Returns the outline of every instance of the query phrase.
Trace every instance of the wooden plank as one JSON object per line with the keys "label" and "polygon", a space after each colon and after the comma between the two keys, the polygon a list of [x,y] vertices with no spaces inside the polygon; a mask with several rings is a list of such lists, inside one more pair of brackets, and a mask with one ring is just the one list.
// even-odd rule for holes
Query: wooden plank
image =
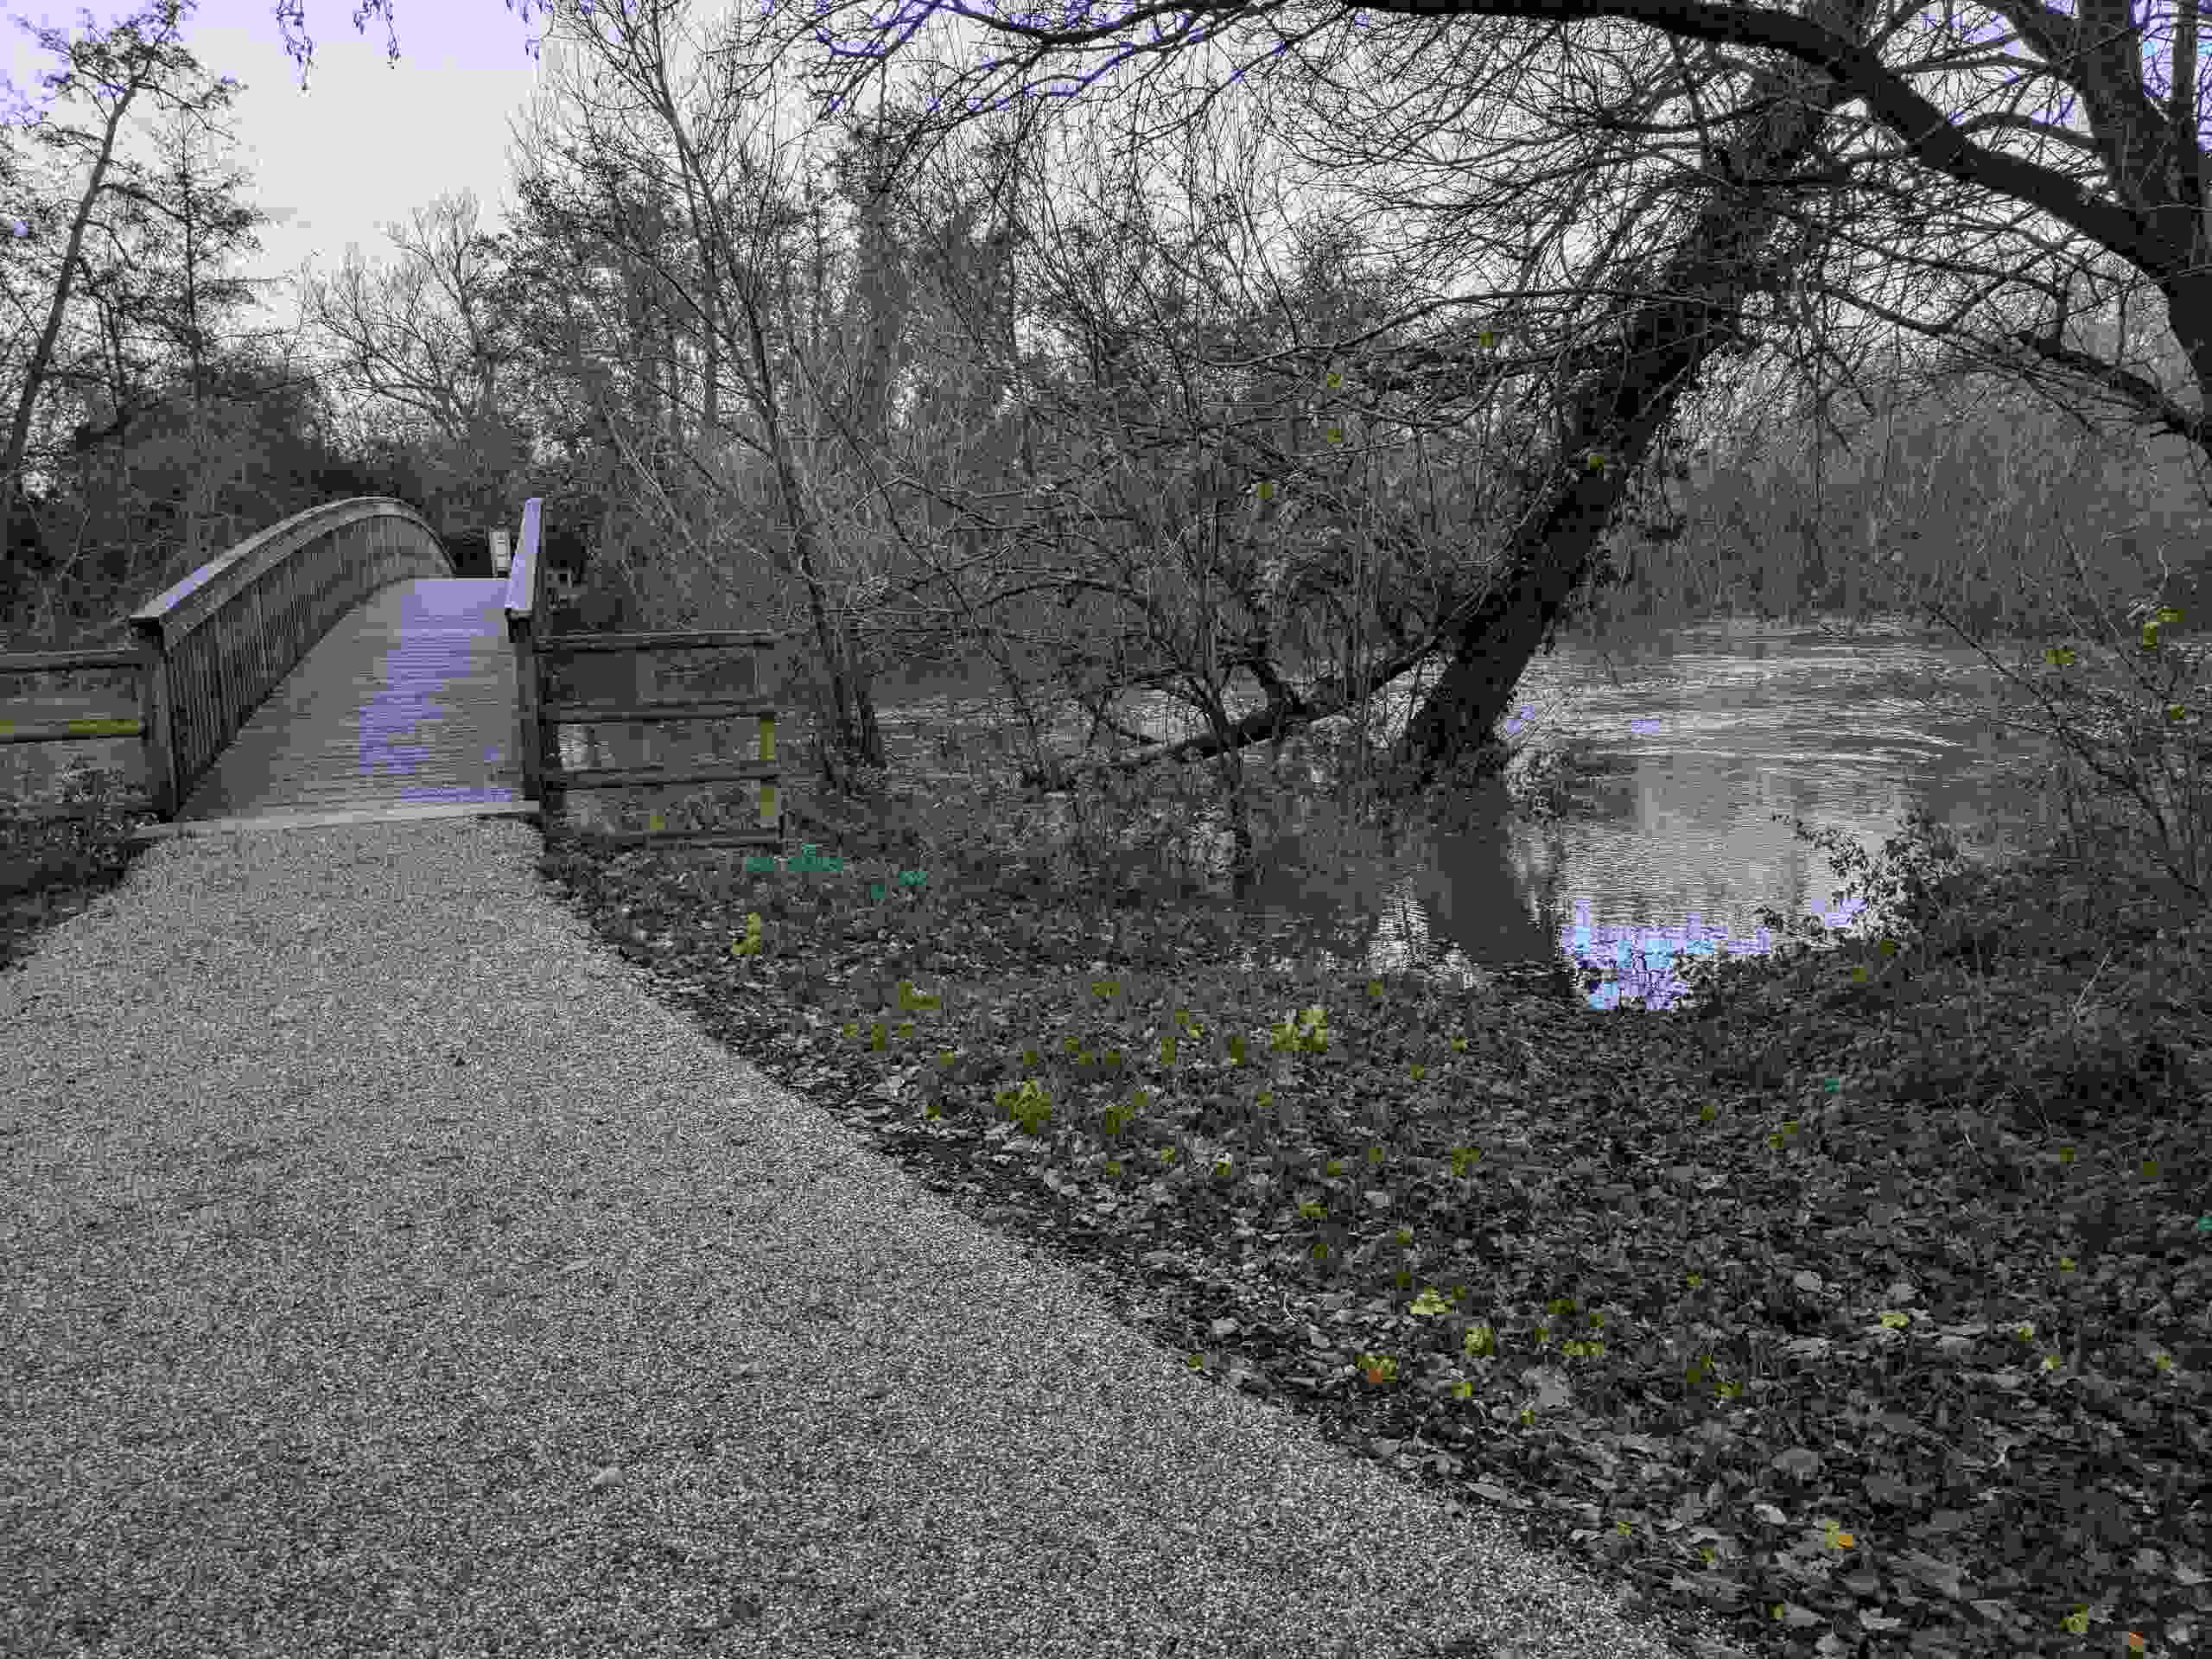
{"label": "wooden plank", "polygon": [[[105,645],[57,651],[0,655],[0,674],[36,687],[0,705],[0,791],[21,810],[23,801],[44,798],[60,779],[81,766],[111,772],[126,790],[143,786],[147,748],[142,721],[149,659],[141,648]],[[130,710],[116,708],[116,698],[127,689],[115,682],[126,676],[135,683],[128,689],[141,708]]]}
{"label": "wooden plank", "polygon": [[777,780],[783,768],[779,761],[757,760],[709,766],[686,766],[665,770],[655,767],[563,769],[549,767],[542,773],[544,786],[565,789],[617,788],[632,785],[652,786],[717,781]]}
{"label": "wooden plank", "polygon": [[554,658],[582,654],[650,648],[684,649],[763,648],[775,646],[784,636],[773,632],[749,631],[679,632],[550,635],[534,641],[537,654]]}
{"label": "wooden plank", "polygon": [[101,715],[78,717],[57,722],[22,723],[0,717],[0,744],[64,741],[81,741],[143,735],[143,726],[139,715]]}
{"label": "wooden plank", "polygon": [[505,637],[505,582],[477,577],[407,582],[385,588],[342,618],[284,678],[209,769],[176,816],[183,822],[520,799],[520,775],[511,749],[517,734],[514,658]]}
{"label": "wooden plank", "polygon": [[543,718],[550,724],[559,725],[702,720],[719,718],[773,715],[778,712],[778,702],[771,696],[730,701],[657,702],[634,705],[599,704],[582,700],[548,700],[542,704]]}
{"label": "wooden plank", "polygon": [[78,650],[0,654],[0,673],[23,673],[83,669],[143,667],[142,650],[135,645]]}
{"label": "wooden plank", "polygon": [[[510,606],[508,616],[522,691],[524,744],[531,749],[528,793],[560,806],[571,791],[655,790],[699,783],[758,782],[760,810],[774,818],[776,784],[782,775],[772,747],[777,702],[771,696],[648,698],[645,671],[660,649],[756,651],[778,645],[781,636],[771,631],[741,630],[643,632],[536,636],[530,620]],[[760,719],[762,736],[759,759],[728,764],[678,763],[637,767],[563,767],[552,740],[558,728],[741,719]],[[638,696],[629,702],[550,695],[557,664],[576,658],[619,658],[626,655],[635,667]],[[780,818],[774,826],[622,832],[576,825],[577,832],[614,844],[658,842],[760,847],[781,846]],[[594,685],[602,696],[609,686]]]}
{"label": "wooden plank", "polygon": [[[145,746],[143,738],[117,736],[0,745],[0,797],[18,804],[53,798],[66,777],[82,769],[110,773],[116,787],[135,793],[145,791]],[[118,688],[51,692],[18,702],[0,702],[0,714],[23,724],[64,725],[74,720],[100,720],[119,715],[125,702]]]}

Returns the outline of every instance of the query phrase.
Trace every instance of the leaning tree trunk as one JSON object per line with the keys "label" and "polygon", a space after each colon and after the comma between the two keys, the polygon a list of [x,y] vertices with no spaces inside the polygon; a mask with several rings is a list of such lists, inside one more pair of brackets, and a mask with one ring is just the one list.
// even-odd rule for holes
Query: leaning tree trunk
{"label": "leaning tree trunk", "polygon": [[[1726,182],[1715,187],[1682,243],[1657,265],[1656,291],[1628,316],[1623,346],[1600,366],[1589,353],[1561,416],[1562,448],[1503,550],[1504,579],[1460,604],[1447,626],[1448,660],[1442,676],[1401,735],[1397,758],[1425,782],[1478,747],[1504,710],[1524,670],[1554,625],[1650,447],[1710,357],[1739,339],[1745,298],[1764,284],[1792,171],[1814,156],[1847,90],[1823,73],[1793,62],[1776,78],[1778,98],[1726,149]],[[1862,41],[1877,10],[1870,0],[1812,0],[1808,16],[1835,31]]]}
{"label": "leaning tree trunk", "polygon": [[[1369,687],[1384,684],[1447,651],[1445,671],[1401,736],[1396,758],[1424,783],[1482,743],[1508,705],[1514,688],[1582,576],[1646,454],[1708,358],[1739,340],[1745,298],[1772,283],[1773,246],[1794,171],[1815,156],[1834,109],[1849,97],[1834,79],[1793,60],[1770,78],[1775,101],[1724,152],[1727,174],[1672,255],[1655,263],[1656,290],[1625,320],[1622,345],[1584,351],[1560,423],[1562,447],[1497,560],[1485,563],[1481,588],[1447,602],[1439,634],[1374,665],[1360,684],[1333,676],[1302,695],[1286,686],[1271,689],[1271,702],[1215,731],[1066,768],[1068,778],[1123,772],[1275,738],[1354,707]],[[1872,0],[1811,0],[1808,15],[1836,31],[1863,40],[1876,12]],[[1039,768],[1024,767],[1024,782],[1041,782]]]}

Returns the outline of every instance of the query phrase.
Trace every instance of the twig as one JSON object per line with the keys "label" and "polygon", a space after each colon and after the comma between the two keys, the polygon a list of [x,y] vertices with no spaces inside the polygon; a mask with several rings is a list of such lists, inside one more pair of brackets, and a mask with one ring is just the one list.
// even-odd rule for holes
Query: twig
{"label": "twig", "polygon": [[2077,1023],[2081,1021],[2082,1007],[2096,980],[2110,960],[2113,953],[2113,947],[2108,947],[2106,956],[2077,999],[2073,1012],[2073,1019]]}

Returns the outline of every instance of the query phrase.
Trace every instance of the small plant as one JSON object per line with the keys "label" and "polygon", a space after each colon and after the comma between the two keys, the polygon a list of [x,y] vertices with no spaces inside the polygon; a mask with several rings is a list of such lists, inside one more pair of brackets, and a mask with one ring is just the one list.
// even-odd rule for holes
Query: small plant
{"label": "small plant", "polygon": [[1822,849],[1844,886],[1830,895],[1833,902],[1853,898],[1865,907],[1859,933],[1907,934],[1929,954],[1940,954],[1955,944],[1961,919],[1979,893],[1979,884],[1970,878],[1967,861],[1952,831],[1929,817],[1924,805],[1916,803],[1910,808],[1903,832],[1887,839],[1874,857],[1832,827],[1812,830],[1802,820],[1773,814],[1774,822],[1789,822],[1796,836]]}
{"label": "small plant", "polygon": [[1327,1050],[1329,1040],[1325,1011],[1315,1004],[1299,1011],[1294,1017],[1287,1013],[1283,1020],[1274,1027],[1271,1035],[1271,1046],[1280,1051],[1319,1052]]}
{"label": "small plant", "polygon": [[[2204,652],[2171,650],[2169,633],[2184,621],[2182,612],[2155,593],[2129,605],[2125,631],[2106,615],[2082,620],[2072,633],[2043,646],[2040,663],[2021,669],[2003,664],[1942,606],[1930,606],[1929,613],[1976,651],[2041,711],[2039,730],[2058,746],[2062,760],[2055,775],[2064,829],[2061,845],[2072,862],[2089,871],[2110,865],[2116,846],[2122,857],[2148,859],[2194,901],[2202,903],[2212,869],[2212,747],[2202,738],[2203,710],[2212,705]],[[2133,684],[2132,693],[2112,686],[2114,677]]]}

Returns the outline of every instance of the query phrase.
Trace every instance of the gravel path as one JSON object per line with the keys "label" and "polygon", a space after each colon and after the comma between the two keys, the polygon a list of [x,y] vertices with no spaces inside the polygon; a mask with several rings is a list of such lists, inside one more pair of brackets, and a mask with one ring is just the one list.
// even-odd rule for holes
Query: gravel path
{"label": "gravel path", "polygon": [[838,1124],[713,1045],[537,884],[534,827],[471,819],[219,836],[152,847],[124,885],[60,926],[0,992],[0,1648],[9,1656],[652,1655],[1180,1656],[1656,1656],[1669,1653],[1581,1576],[1332,1446],[1300,1421],[1192,1376],[1057,1266],[963,1218]]}

